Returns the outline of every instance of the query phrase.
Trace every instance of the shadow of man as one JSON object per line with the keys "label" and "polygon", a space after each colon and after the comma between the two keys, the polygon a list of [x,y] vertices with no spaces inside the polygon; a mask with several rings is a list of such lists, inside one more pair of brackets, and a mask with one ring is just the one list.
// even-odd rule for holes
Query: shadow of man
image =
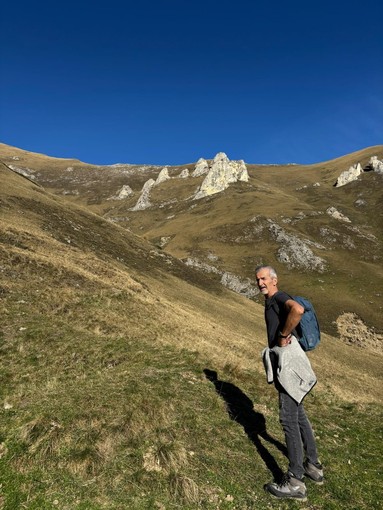
{"label": "shadow of man", "polygon": [[204,369],[203,371],[207,379],[214,384],[216,392],[222,397],[225,402],[228,413],[231,419],[242,425],[247,436],[256,447],[259,454],[277,482],[282,478],[283,472],[274,458],[263,444],[260,439],[261,438],[278,448],[287,457],[287,450],[286,446],[276,439],[269,435],[266,429],[266,421],[264,415],[253,410],[253,401],[239,388],[231,383],[219,380],[217,372],[209,369]]}

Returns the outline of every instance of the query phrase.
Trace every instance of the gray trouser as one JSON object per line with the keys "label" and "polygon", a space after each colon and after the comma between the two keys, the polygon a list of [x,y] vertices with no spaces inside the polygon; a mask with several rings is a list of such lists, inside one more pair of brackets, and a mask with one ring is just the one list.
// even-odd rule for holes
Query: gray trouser
{"label": "gray trouser", "polygon": [[284,430],[289,462],[289,472],[297,478],[301,479],[304,473],[303,462],[305,452],[308,463],[317,464],[318,460],[316,444],[312,428],[304,410],[303,401],[300,405],[286,393],[283,391],[279,391],[279,412],[280,422]]}

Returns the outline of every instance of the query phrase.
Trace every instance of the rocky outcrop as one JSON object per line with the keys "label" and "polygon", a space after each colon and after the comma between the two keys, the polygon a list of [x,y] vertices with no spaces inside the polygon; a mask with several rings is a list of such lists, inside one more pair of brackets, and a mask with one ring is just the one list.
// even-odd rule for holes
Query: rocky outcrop
{"label": "rocky outcrop", "polygon": [[146,181],[142,189],[141,194],[136,204],[131,210],[131,211],[135,211],[142,210],[149,208],[151,206],[150,199],[150,192],[151,188],[155,185],[155,183],[154,179],[148,179],[150,180]]}
{"label": "rocky outcrop", "polygon": [[350,167],[349,170],[342,172],[335,183],[335,187],[339,187],[349,183],[358,179],[359,176],[364,172],[372,171],[383,174],[383,161],[379,160],[377,156],[372,156],[369,161],[366,167],[362,168],[361,164],[357,163]]}
{"label": "rocky outcrop", "polygon": [[282,263],[286,264],[289,269],[294,268],[300,268],[305,270],[316,271],[321,273],[325,271],[326,267],[326,261],[320,257],[315,255],[308,245],[310,244],[319,249],[324,249],[324,247],[318,243],[313,243],[307,240],[304,242],[296,236],[288,233],[280,226],[270,220],[268,220],[270,224],[269,229],[271,234],[277,243],[281,245],[277,254],[277,259]]}
{"label": "rocky outcrop", "polygon": [[357,180],[359,176],[363,173],[363,170],[359,162],[348,169],[348,170],[341,173],[337,180],[334,187],[338,187],[343,186],[353,181]]}
{"label": "rocky outcrop", "polygon": [[368,327],[359,316],[351,312],[345,312],[337,318],[336,325],[340,336],[340,340],[347,344],[370,350],[370,351],[382,354],[383,350],[383,335],[379,334],[373,329]]}
{"label": "rocky outcrop", "polygon": [[164,167],[160,172],[156,180],[152,179],[146,181],[141,191],[141,195],[136,204],[131,210],[132,211],[144,210],[148,208],[152,205],[150,201],[150,192],[153,186],[157,186],[162,183],[170,179],[167,167]]}
{"label": "rocky outcrop", "polygon": [[130,186],[128,185],[123,185],[123,186],[120,190],[115,196],[108,199],[109,200],[122,200],[127,198],[133,195],[134,193]]}
{"label": "rocky outcrop", "polygon": [[221,284],[233,291],[244,296],[248,298],[252,298],[256,296],[259,292],[258,288],[254,282],[247,278],[241,279],[237,276],[227,272],[224,272],[221,279]]}
{"label": "rocky outcrop", "polygon": [[8,169],[9,168],[13,171],[21,175],[30,179],[36,179],[36,177],[34,174],[35,172],[36,171],[29,168],[21,168],[14,165],[8,165]]}
{"label": "rocky outcrop", "polygon": [[373,171],[377,172],[378,173],[383,173],[383,161],[380,160],[376,157],[378,156],[372,156],[369,161],[369,165]]}
{"label": "rocky outcrop", "polygon": [[199,176],[207,174],[209,170],[209,166],[207,161],[203,158],[200,158],[197,163],[196,162],[195,168],[191,175],[193,176],[191,177],[199,177]]}
{"label": "rocky outcrop", "polygon": [[[193,267],[201,271],[218,275],[221,275],[221,284],[231,290],[248,298],[252,298],[259,293],[256,283],[248,278],[243,279],[231,273],[222,271],[214,266],[198,260],[198,259],[189,257],[184,261],[186,265]],[[209,254],[208,259],[215,259],[215,257]]]}
{"label": "rocky outcrop", "polygon": [[155,184],[156,186],[167,180],[171,179],[170,178],[167,167],[164,167],[160,172],[155,182]]}
{"label": "rocky outcrop", "polygon": [[181,172],[178,176],[178,178],[188,178],[189,176],[189,170],[186,168],[181,171]]}
{"label": "rocky outcrop", "polygon": [[172,237],[170,236],[162,236],[157,244],[161,248],[163,248],[171,241]]}
{"label": "rocky outcrop", "polygon": [[335,219],[341,221],[348,223],[351,223],[351,220],[347,217],[341,213],[334,207],[329,207],[326,211],[326,213]]}
{"label": "rocky outcrop", "polygon": [[198,199],[224,191],[228,187],[230,183],[234,183],[238,181],[248,182],[249,177],[246,166],[243,160],[237,161],[230,161],[225,153],[218,153],[215,157],[210,167],[207,175],[195,196],[194,199]]}
{"label": "rocky outcrop", "polygon": [[333,245],[332,250],[335,244],[337,248],[341,247],[347,250],[355,250],[356,246],[351,236],[344,233],[341,233],[334,229],[329,227],[321,227],[319,230],[320,236],[323,237],[324,242],[329,246]]}

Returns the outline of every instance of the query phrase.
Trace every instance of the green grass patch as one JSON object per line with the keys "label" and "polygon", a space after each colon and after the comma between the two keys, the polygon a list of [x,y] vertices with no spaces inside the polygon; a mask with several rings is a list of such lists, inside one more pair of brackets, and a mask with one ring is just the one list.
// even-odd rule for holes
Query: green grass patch
{"label": "green grass patch", "polygon": [[[283,450],[283,436],[278,421],[277,394],[258,373],[230,365],[218,367],[198,353],[160,344],[156,339],[161,332],[161,325],[151,318],[150,307],[136,315],[132,307],[125,335],[120,328],[99,327],[104,320],[108,325],[131,305],[131,298],[106,292],[91,296],[78,291],[65,306],[69,321],[61,314],[36,314],[38,301],[22,309],[22,330],[20,330],[20,300],[17,296],[8,301],[8,324],[2,340],[3,371],[2,375],[1,450],[2,501],[4,509],[26,508],[43,510],[56,508],[72,510],[175,508],[240,509],[295,508],[295,502],[274,502],[263,490],[263,485],[288,467]],[[316,432],[321,459],[325,467],[326,484],[319,488],[307,481],[310,509],[350,509],[350,502],[359,510],[376,508],[381,494],[380,481],[382,421],[380,406],[357,406],[315,392],[307,398],[306,406]],[[217,379],[207,377],[206,369],[217,372]],[[142,317],[146,312],[146,325],[142,326]],[[112,314],[107,321],[106,309]]]}

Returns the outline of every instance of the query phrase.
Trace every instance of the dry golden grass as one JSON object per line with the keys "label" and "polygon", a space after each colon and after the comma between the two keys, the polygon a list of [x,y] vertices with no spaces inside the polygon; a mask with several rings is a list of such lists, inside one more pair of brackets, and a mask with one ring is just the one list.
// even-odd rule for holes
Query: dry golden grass
{"label": "dry golden grass", "polygon": [[[236,367],[237,371],[254,369],[263,372],[259,354],[266,341],[262,307],[235,294],[222,289],[219,294],[209,294],[168,273],[170,266],[159,257],[148,257],[145,263],[148,269],[144,272],[138,271],[129,262],[130,255],[126,253],[127,245],[122,245],[127,263],[123,264],[109,256],[101,258],[97,253],[79,248],[58,240],[42,230],[44,216],[39,216],[39,203],[58,205],[55,199],[41,192],[34,184],[9,172],[2,175],[2,179],[9,178],[9,185],[4,189],[5,197],[24,196],[37,192],[36,209],[32,215],[21,215],[12,208],[6,209],[2,219],[2,237],[8,241],[2,253],[3,264],[11,270],[16,264],[33,269],[38,274],[52,274],[60,285],[60,297],[58,301],[49,298],[51,287],[41,288],[41,310],[45,313],[65,314],[69,317],[75,315],[74,286],[83,284],[90,288],[98,289],[92,298],[105,301],[105,294],[117,296],[121,293],[134,298],[136,324],[132,325],[130,319],[116,315],[111,306],[111,297],[107,297],[107,305],[100,309],[95,318],[84,318],[80,327],[95,334],[117,333],[129,329],[131,333],[139,331],[141,322],[150,314],[152,321],[156,323],[156,341],[169,345],[199,352],[221,367]],[[334,391],[356,401],[381,401],[378,382],[379,371],[375,369],[376,356],[343,344],[331,336],[324,335],[322,346],[311,356],[320,379]],[[26,281],[17,279],[13,281],[3,281],[5,287],[24,288]],[[114,236],[129,237],[124,231],[113,225],[108,225],[108,229]],[[65,218],[66,206],[60,204],[60,214]],[[92,221],[92,216],[85,217],[87,222]],[[81,226],[82,219],[76,218],[77,223]],[[83,229],[91,228],[89,223]],[[147,245],[148,252],[152,249]]]}
{"label": "dry golden grass", "polygon": [[[163,251],[179,258],[196,257],[209,264],[208,255],[212,253],[218,257],[217,268],[254,280],[254,267],[261,262],[275,265],[283,280],[284,286],[298,294],[308,295],[315,303],[324,331],[337,336],[336,319],[345,312],[356,313],[370,327],[383,331],[383,295],[377,291],[370,296],[369,287],[381,288],[383,284],[382,259],[380,255],[383,249],[381,234],[383,228],[381,194],[381,176],[370,173],[361,176],[358,182],[339,188],[332,187],[340,173],[359,161],[364,167],[372,155],[383,158],[383,146],[370,147],[332,160],[312,165],[270,166],[248,164],[250,183],[238,183],[219,195],[194,202],[186,199],[193,194],[203,178],[173,179],[153,188],[151,194],[152,208],[132,213],[129,209],[136,203],[144,181],[158,176],[160,167],[149,167],[144,170],[129,170],[127,175],[119,168],[87,165],[78,161],[47,157],[0,144],[0,157],[5,163],[35,170],[35,179],[57,194],[76,191],[75,195],[65,195],[66,198],[110,219],[153,242],[157,242],[163,237],[172,238]],[[288,270],[285,265],[277,260],[278,244],[268,230],[268,218],[279,224],[289,233],[323,246],[324,250],[310,244],[314,254],[326,259],[328,268],[323,274],[293,268]],[[334,205],[352,220],[351,227],[330,219],[325,210]],[[126,201],[107,200],[128,182],[137,193]],[[193,164],[169,168],[170,175],[175,178],[183,167],[192,170]],[[60,240],[70,240],[73,230],[73,224]],[[365,201],[363,208],[355,205],[357,198]],[[336,235],[336,243],[330,239]]]}

